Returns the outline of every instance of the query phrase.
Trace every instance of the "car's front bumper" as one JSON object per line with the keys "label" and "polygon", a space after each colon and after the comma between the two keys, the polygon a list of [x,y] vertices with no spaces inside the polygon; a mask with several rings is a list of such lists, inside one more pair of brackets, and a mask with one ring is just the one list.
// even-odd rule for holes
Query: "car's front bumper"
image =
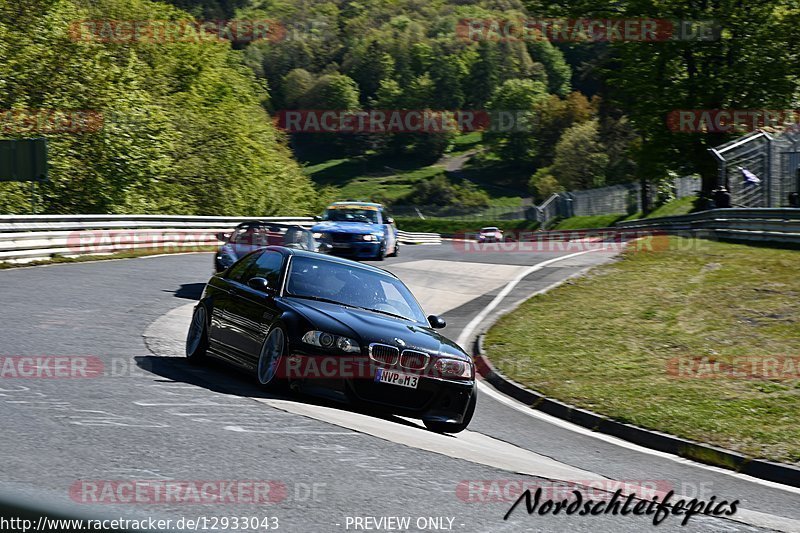
{"label": "car's front bumper", "polygon": [[369,258],[377,256],[383,244],[378,241],[354,241],[344,242],[328,241],[332,247],[329,253],[331,254],[351,257],[364,258]]}
{"label": "car's front bumper", "polygon": [[302,349],[292,349],[289,359],[291,368],[287,372],[288,379],[304,387],[332,389],[342,392],[349,398],[394,414],[430,421],[461,423],[477,384],[474,380],[453,380],[419,374],[417,388],[412,388],[379,382],[374,379],[378,368],[393,370],[412,375],[416,372],[400,368],[382,366],[361,355],[313,355]]}
{"label": "car's front bumper", "polygon": [[474,393],[475,381],[455,381],[424,377],[419,378],[417,389],[413,389],[374,381],[369,379],[348,380],[345,384],[354,397],[362,402],[383,408],[395,414],[431,421],[457,423],[462,421],[471,397]]}

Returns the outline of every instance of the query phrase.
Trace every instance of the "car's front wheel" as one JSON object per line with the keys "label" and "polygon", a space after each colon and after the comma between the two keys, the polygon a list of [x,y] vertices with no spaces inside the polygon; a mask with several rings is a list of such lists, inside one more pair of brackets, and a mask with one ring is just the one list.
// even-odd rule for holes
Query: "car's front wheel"
{"label": "car's front wheel", "polygon": [[460,423],[441,422],[433,421],[423,421],[424,424],[429,430],[440,433],[448,433],[453,434],[458,433],[466,429],[473,417],[477,401],[477,388],[473,391],[462,420]]}
{"label": "car's front wheel", "polygon": [[208,346],[207,315],[205,307],[202,304],[197,306],[194,312],[186,340],[186,355],[190,362],[195,363],[201,363],[206,357]]}
{"label": "car's front wheel", "polygon": [[278,373],[286,351],[286,334],[284,330],[281,326],[275,326],[270,332],[265,340],[260,353],[257,366],[257,377],[259,382],[262,386],[271,388],[277,386],[283,382]]}

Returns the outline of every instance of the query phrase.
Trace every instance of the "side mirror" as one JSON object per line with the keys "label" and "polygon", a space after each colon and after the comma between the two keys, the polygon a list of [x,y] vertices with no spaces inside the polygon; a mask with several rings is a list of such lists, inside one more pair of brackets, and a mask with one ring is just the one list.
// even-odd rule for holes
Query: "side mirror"
{"label": "side mirror", "polygon": [[268,292],[270,288],[268,282],[265,278],[259,277],[254,277],[249,280],[247,284],[251,288],[263,292]]}
{"label": "side mirror", "polygon": [[313,220],[316,221],[321,221],[322,219],[322,217],[318,215],[314,216],[313,215]]}
{"label": "side mirror", "polygon": [[386,223],[392,225],[390,224],[395,224],[395,220],[391,217],[389,217],[386,219]]}
{"label": "side mirror", "polygon": [[230,237],[230,233],[221,232],[216,234],[217,241],[218,240],[223,242],[227,242]]}
{"label": "side mirror", "polygon": [[432,328],[437,329],[441,329],[446,327],[446,322],[443,318],[436,315],[431,315],[427,317],[429,323]]}

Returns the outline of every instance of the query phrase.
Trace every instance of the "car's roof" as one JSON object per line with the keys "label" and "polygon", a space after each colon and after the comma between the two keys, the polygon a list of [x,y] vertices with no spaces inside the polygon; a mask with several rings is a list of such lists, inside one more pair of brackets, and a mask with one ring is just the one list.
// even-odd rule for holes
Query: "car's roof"
{"label": "car's roof", "polygon": [[396,278],[394,274],[386,270],[356,261],[330,255],[321,254],[317,252],[280,246],[269,246],[265,249],[279,251],[284,254],[299,257],[306,257],[318,260],[332,262],[349,266],[353,266],[378,273],[387,275]]}
{"label": "car's roof", "polygon": [[384,206],[382,204],[369,202],[355,201],[340,201],[329,204],[329,207],[334,206],[348,205],[361,206],[381,208]]}

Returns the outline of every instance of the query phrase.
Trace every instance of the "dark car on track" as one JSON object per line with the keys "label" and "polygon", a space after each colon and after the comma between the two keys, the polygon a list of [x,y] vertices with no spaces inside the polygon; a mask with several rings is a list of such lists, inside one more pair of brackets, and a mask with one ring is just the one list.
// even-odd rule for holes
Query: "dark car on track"
{"label": "dark car on track", "polygon": [[255,374],[262,385],[269,387],[283,385],[312,394],[321,393],[385,412],[418,418],[432,431],[455,433],[467,428],[475,409],[477,394],[474,365],[471,358],[455,343],[434,330],[445,327],[444,319],[433,315],[427,317],[409,289],[394,275],[381,269],[349,260],[296,249],[271,246],[251,253],[210,279],[194,312],[186,343],[187,358],[199,362],[208,356],[222,359]]}
{"label": "dark car on track", "polygon": [[253,220],[239,224],[232,232],[218,234],[217,238],[224,242],[215,254],[214,263],[214,272],[220,272],[226,269],[243,256],[257,249],[272,245],[277,245],[319,252],[327,252],[329,248],[327,244],[316,241],[312,232],[299,226],[279,223]]}

